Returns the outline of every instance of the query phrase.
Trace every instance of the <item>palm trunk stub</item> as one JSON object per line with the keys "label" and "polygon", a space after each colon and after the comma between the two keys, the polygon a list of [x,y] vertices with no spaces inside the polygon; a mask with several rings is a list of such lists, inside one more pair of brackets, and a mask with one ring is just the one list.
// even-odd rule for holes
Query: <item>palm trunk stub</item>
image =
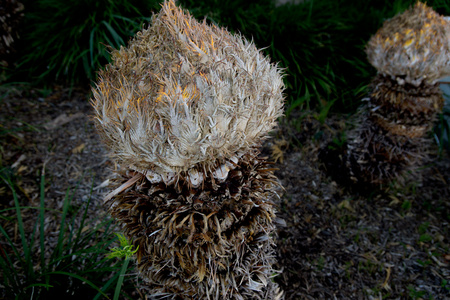
{"label": "palm trunk stub", "polygon": [[400,85],[389,77],[379,74],[374,79],[369,87],[370,92],[367,103],[362,109],[358,118],[358,126],[349,135],[349,140],[347,148],[347,165],[354,182],[366,182],[378,185],[382,185],[393,179],[399,179],[399,175],[414,171],[427,155],[427,146],[430,142],[427,134],[433,127],[438,112],[442,110],[444,100],[438,84],[428,84],[423,82],[418,87],[407,83]]}

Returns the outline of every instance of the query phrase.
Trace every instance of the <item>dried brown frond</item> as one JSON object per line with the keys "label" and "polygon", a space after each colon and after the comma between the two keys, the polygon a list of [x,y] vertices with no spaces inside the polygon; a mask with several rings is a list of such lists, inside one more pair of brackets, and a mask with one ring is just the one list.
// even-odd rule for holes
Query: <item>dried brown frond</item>
{"label": "dried brown frond", "polygon": [[381,186],[394,179],[402,180],[402,177],[409,171],[417,170],[426,155],[427,138],[423,137],[422,130],[415,132],[414,128],[392,124],[385,121],[387,124],[383,123],[375,116],[368,111],[363,109],[358,118],[358,125],[354,130],[349,133],[347,148],[345,156],[346,167],[353,182],[358,183],[364,183],[376,186]]}
{"label": "dried brown frond", "polygon": [[274,162],[280,161],[280,163],[283,163],[284,159],[284,153],[287,148],[289,145],[289,144],[286,140],[282,139],[281,140],[275,141],[275,142],[271,147],[271,155]]}

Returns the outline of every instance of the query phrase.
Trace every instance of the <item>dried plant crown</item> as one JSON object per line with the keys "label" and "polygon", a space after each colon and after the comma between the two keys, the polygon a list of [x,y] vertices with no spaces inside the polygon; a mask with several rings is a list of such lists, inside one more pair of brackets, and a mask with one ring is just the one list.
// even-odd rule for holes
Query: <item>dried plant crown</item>
{"label": "dried plant crown", "polygon": [[120,164],[149,175],[152,180],[156,181],[183,173],[191,176],[194,185],[202,180],[203,174],[215,171],[219,174],[228,170],[226,166],[234,163],[238,158],[260,142],[275,125],[276,119],[282,115],[284,86],[280,69],[259,51],[254,44],[239,35],[230,33],[224,29],[198,21],[176,6],[173,1],[166,1],[157,15],[153,16],[151,25],[137,34],[127,47],[112,52],[112,62],[100,73],[98,84],[93,90],[92,104],[96,112],[97,127],[104,141]]}
{"label": "dried plant crown", "polygon": [[448,20],[437,13],[431,8],[418,1],[414,6],[404,12],[386,21],[383,25],[370,40],[367,46],[366,51],[370,62],[381,74],[390,76],[397,79],[401,85],[404,82],[418,86],[423,82],[430,84],[434,84],[438,80],[450,74],[450,24]]}

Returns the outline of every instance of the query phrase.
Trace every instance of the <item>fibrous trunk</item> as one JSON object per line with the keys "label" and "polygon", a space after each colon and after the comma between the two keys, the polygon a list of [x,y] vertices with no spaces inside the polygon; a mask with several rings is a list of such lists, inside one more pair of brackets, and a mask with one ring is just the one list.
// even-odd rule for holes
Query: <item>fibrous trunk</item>
{"label": "fibrous trunk", "polygon": [[405,83],[401,85],[395,80],[383,75],[379,74],[374,79],[369,87],[369,96],[366,103],[358,117],[357,126],[349,135],[349,141],[347,147],[346,162],[350,175],[354,182],[362,182],[380,185],[416,169],[427,155],[427,147],[429,140],[427,134],[432,127],[438,112],[442,110],[444,101],[438,84],[428,84],[424,82],[418,86]]}
{"label": "fibrous trunk", "polygon": [[203,179],[197,187],[193,186],[188,174],[182,174],[164,181],[156,182],[151,175],[130,171],[119,172],[115,186],[119,187],[123,184],[129,185],[126,191],[108,200],[107,204],[111,213],[123,226],[125,233],[139,249],[137,255],[139,272],[148,280],[153,295],[200,299],[278,299],[282,296],[272,278],[276,273],[272,268],[274,261],[275,213],[273,200],[275,179],[270,166],[262,159],[257,157],[257,150],[217,167],[214,172],[206,173],[200,170],[197,176]]}

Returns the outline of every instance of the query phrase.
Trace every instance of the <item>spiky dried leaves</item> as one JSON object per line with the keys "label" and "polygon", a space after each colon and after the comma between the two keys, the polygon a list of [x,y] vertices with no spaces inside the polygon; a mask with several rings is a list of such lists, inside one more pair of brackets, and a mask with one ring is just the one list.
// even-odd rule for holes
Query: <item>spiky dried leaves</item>
{"label": "spiky dried leaves", "polygon": [[150,27],[138,33],[128,46],[112,53],[113,63],[100,72],[100,79],[94,91],[93,105],[95,109],[99,132],[115,157],[124,165],[132,166],[137,170],[153,170],[159,174],[186,171],[194,165],[200,165],[209,171],[218,161],[233,157],[237,152],[244,153],[256,145],[274,126],[277,118],[282,114],[283,102],[282,92],[284,87],[279,69],[250,42],[238,35],[229,34],[225,29],[199,22],[176,6],[172,0],[164,3],[160,12],[154,16]]}
{"label": "spiky dried leaves", "polygon": [[[347,147],[345,155],[345,164],[349,173],[350,178],[354,183],[361,184],[368,184],[376,186],[381,186],[394,179],[400,179],[405,172],[415,170],[426,155],[425,149],[426,139],[422,137],[417,137],[411,138],[407,136],[417,134],[409,126],[396,125],[391,128],[392,122],[380,118],[376,115],[372,115],[369,111],[363,110],[358,117],[358,126],[349,133]],[[393,129],[402,129],[398,131]]]}
{"label": "spiky dried leaves", "polygon": [[396,81],[381,75],[377,75],[370,86],[370,100],[367,107],[371,111],[370,116],[372,120],[384,129],[392,134],[404,136],[410,138],[423,137],[432,127],[435,120],[436,114],[442,110],[444,102],[441,91],[438,84],[432,85],[423,83],[417,87],[410,84],[399,85]]}
{"label": "spiky dried leaves", "polygon": [[370,63],[382,74],[391,76],[397,79],[400,84],[406,82],[418,86],[423,82],[430,84],[434,84],[437,80],[446,76],[450,75],[450,23],[431,8],[418,1],[416,5],[402,13],[384,22],[384,24],[370,40],[367,46],[366,50]]}
{"label": "spiky dried leaves", "polygon": [[272,201],[273,193],[274,176],[267,163],[257,157],[257,152],[252,151],[240,158],[234,169],[230,171],[225,179],[219,182],[211,174],[203,181],[201,186],[194,188],[185,173],[168,185],[163,182],[153,183],[143,174],[130,171],[123,171],[116,181],[116,187],[132,179],[133,183],[126,191],[109,200],[107,204],[112,215],[123,225],[125,233],[139,249],[137,253],[139,271],[145,276],[153,295],[168,295],[175,297],[202,299],[209,297],[213,299],[280,299],[282,294],[270,279],[276,272],[271,268],[274,261],[274,240],[275,228],[274,224],[275,214]]}

